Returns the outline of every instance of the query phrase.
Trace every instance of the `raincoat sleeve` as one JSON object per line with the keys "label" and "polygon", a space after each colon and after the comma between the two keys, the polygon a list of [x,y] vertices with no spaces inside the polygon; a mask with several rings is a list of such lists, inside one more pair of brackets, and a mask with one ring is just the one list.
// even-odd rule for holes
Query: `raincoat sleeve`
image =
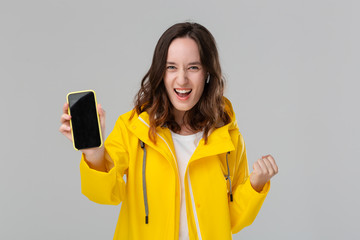
{"label": "raincoat sleeve", "polygon": [[245,227],[250,225],[255,219],[263,203],[270,188],[270,181],[266,183],[263,189],[260,193],[254,190],[250,184],[249,171],[247,159],[245,146],[243,138],[239,132],[237,148],[234,163],[235,163],[233,183],[233,202],[230,202],[230,211],[231,217],[232,233],[236,233]]}
{"label": "raincoat sleeve", "polygon": [[86,163],[84,153],[82,157],[80,164],[81,188],[83,194],[96,203],[116,205],[120,203],[125,198],[125,182],[123,177],[128,168],[128,156],[126,140],[127,133],[125,125],[122,119],[120,117],[116,123],[114,129],[105,141],[105,159],[107,172],[98,171],[90,168],[88,164]]}

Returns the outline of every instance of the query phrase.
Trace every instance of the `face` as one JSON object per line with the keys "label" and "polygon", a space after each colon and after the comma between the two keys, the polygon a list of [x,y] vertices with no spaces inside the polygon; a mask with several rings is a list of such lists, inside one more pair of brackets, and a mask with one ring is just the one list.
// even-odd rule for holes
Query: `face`
{"label": "face", "polygon": [[182,117],[184,113],[194,107],[199,100],[204,90],[205,78],[205,74],[200,59],[199,49],[196,42],[190,38],[178,38],[173,40],[169,47],[168,52],[164,82],[168,96],[174,108],[174,112],[175,118]]}

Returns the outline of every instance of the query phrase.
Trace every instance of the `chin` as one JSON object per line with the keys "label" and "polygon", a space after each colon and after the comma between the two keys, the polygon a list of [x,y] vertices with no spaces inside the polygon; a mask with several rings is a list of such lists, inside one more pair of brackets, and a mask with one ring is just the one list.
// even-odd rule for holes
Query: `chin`
{"label": "chin", "polygon": [[189,106],[179,106],[173,105],[176,110],[178,111],[185,112],[191,110],[194,106],[195,105]]}

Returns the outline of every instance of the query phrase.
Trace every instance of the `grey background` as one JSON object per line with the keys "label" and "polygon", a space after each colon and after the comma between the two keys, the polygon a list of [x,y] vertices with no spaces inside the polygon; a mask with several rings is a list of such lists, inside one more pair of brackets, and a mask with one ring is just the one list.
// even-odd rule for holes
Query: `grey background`
{"label": "grey background", "polygon": [[149,68],[156,41],[168,27],[179,21],[191,20],[205,25],[214,35],[218,44],[224,74],[227,80],[226,96],[233,102],[240,128],[246,142],[250,167],[259,156],[270,153],[276,158],[280,171],[272,181],[272,188],[255,222],[233,237],[237,239],[358,239],[359,189],[358,185],[360,145],[359,140],[359,41],[360,1],[311,0],[295,1],[288,0],[214,1],[143,1],[17,0],[9,1],[1,0],[0,5],[0,70],[2,109],[1,114],[0,239],[112,239],[120,207],[94,204],[81,194],[79,172],[80,153],[73,150],[71,143],[58,132],[61,111],[67,92],[86,89],[94,89],[100,102],[107,111],[107,136],[111,130],[118,116],[132,108],[132,102],[142,77]]}

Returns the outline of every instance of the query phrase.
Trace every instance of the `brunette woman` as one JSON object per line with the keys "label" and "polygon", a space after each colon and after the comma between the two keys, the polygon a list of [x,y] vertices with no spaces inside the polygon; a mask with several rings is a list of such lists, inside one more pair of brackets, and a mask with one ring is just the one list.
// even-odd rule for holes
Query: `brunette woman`
{"label": "brunette woman", "polygon": [[[243,138],[239,131],[234,112],[230,101],[223,96],[224,84],[215,40],[209,31],[200,24],[186,22],[173,25],[163,33],[156,46],[151,67],[142,80],[140,89],[135,98],[135,108],[119,117],[113,130],[106,140],[103,147],[95,149],[84,149],[80,165],[82,187],[82,191],[90,200],[103,204],[122,204],[114,239],[162,239],[166,240],[173,239],[232,239],[232,235],[253,222],[270,188],[270,180],[279,170],[272,155],[263,156],[254,163],[253,172],[249,174],[246,152]],[[70,117],[67,113],[68,105],[64,104],[60,131],[71,140]],[[98,107],[102,129],[105,128],[105,113],[100,105]],[[122,178],[126,174],[126,181]]]}

